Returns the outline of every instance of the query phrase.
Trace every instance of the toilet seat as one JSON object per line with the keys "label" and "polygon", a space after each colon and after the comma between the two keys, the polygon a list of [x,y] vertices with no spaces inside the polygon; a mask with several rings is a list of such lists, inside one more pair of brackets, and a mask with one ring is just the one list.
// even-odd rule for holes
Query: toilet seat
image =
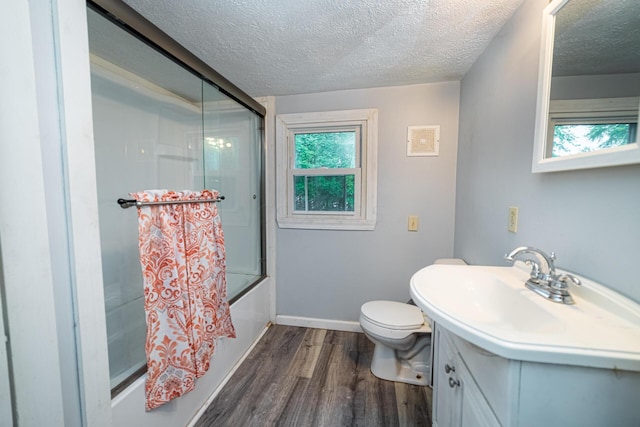
{"label": "toilet seat", "polygon": [[418,307],[408,304],[391,301],[370,301],[361,306],[361,315],[371,323],[384,328],[400,330],[417,329],[421,327],[425,322],[422,312]]}
{"label": "toilet seat", "polygon": [[403,340],[415,333],[430,333],[431,329],[422,312],[418,307],[412,305],[390,301],[372,301],[364,304],[361,308],[360,319],[361,328],[372,335],[389,339]]}

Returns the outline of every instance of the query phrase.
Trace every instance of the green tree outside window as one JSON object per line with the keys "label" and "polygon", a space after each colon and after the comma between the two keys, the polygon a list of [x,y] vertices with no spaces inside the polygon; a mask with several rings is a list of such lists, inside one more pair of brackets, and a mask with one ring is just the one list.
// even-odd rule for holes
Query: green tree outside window
{"label": "green tree outside window", "polygon": [[[356,168],[356,131],[344,131],[342,132],[331,132],[301,133],[295,134],[295,155],[294,168],[299,169],[333,169]],[[298,175],[294,177],[294,201],[296,210],[309,211],[354,211],[354,193],[355,177],[352,173],[345,175]]]}

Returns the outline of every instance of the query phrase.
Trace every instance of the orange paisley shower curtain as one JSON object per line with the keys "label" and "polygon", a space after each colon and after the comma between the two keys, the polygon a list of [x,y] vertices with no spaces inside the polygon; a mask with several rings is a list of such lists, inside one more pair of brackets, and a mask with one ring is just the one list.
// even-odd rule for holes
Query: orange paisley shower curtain
{"label": "orange paisley shower curtain", "polygon": [[146,409],[150,410],[192,390],[195,385],[195,379],[200,377],[208,370],[217,337],[235,337],[226,291],[225,258],[224,238],[216,204],[197,200],[216,200],[219,192],[206,190],[199,192],[183,191],[151,190],[130,195],[141,202],[194,200],[194,203],[145,206],[138,208],[140,261],[142,266],[147,330],[146,351],[147,358]]}

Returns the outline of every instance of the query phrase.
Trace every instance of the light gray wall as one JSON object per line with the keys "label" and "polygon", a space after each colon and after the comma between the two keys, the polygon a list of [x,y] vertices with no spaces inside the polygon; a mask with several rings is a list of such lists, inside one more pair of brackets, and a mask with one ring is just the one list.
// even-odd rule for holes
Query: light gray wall
{"label": "light gray wall", "polygon": [[640,95],[640,73],[634,73],[630,74],[589,75],[579,76],[570,76],[556,77],[552,78],[550,99],[581,99],[617,97],[628,97]]}
{"label": "light gray wall", "polygon": [[[378,173],[378,216],[375,231],[334,231],[277,229],[277,314],[336,320],[357,321],[362,303],[374,299],[409,300],[409,279],[414,272],[438,258],[453,256],[453,239],[459,96],[459,82],[441,83],[276,97],[276,114],[371,108],[377,108],[379,112]],[[411,125],[441,125],[440,157],[406,157],[407,127]],[[419,215],[419,232],[407,232],[407,215]]]}
{"label": "light gray wall", "polygon": [[[461,82],[460,131],[456,205],[455,255],[475,264],[507,265],[502,259],[503,254],[516,246],[526,244],[557,253],[557,265],[600,282],[640,302],[640,282],[637,265],[640,260],[640,222],[637,215],[640,210],[640,165],[532,175],[531,169],[542,11],[548,0],[527,0],[495,38]],[[507,209],[511,204],[519,207],[519,227],[517,235],[507,232]]]}

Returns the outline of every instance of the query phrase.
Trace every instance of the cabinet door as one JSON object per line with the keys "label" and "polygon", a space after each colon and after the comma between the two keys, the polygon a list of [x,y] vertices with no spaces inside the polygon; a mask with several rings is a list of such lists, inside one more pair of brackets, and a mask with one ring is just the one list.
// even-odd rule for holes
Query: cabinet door
{"label": "cabinet door", "polygon": [[434,401],[433,406],[433,426],[447,427],[460,425],[462,409],[461,402],[461,388],[458,381],[457,372],[458,367],[456,366],[457,358],[453,347],[440,328],[436,328],[435,334],[435,348],[433,366],[434,388],[433,397]]}
{"label": "cabinet door", "polygon": [[495,427],[501,425],[471,375],[461,358],[455,367],[460,381],[459,390],[461,405],[460,424],[455,424],[464,427]]}
{"label": "cabinet door", "polygon": [[452,340],[448,332],[436,327],[435,336],[435,348],[433,368],[434,372],[434,401],[433,416],[434,426],[445,427],[493,427],[501,425],[487,402]]}

